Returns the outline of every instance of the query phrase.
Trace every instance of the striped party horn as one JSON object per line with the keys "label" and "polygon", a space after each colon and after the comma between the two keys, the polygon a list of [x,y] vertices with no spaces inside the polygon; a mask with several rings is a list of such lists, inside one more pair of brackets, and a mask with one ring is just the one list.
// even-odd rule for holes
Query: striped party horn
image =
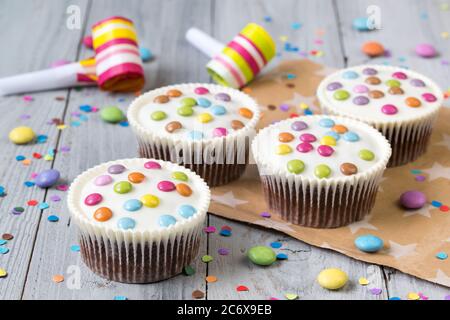
{"label": "striped party horn", "polygon": [[107,91],[124,92],[129,92],[138,91],[142,89],[145,83],[144,71],[139,51],[137,36],[133,22],[125,17],[115,16],[103,20],[95,24],[92,28],[93,45],[96,55],[96,72],[98,84],[100,88]]}
{"label": "striped party horn", "polygon": [[235,88],[241,88],[254,79],[258,73],[262,70],[275,55],[276,51],[275,43],[269,33],[262,27],[254,23],[250,23],[242,29],[240,33],[230,42],[225,46],[198,29],[192,28],[187,32],[186,37],[189,42],[212,58],[207,65],[207,70],[213,80],[219,84]]}

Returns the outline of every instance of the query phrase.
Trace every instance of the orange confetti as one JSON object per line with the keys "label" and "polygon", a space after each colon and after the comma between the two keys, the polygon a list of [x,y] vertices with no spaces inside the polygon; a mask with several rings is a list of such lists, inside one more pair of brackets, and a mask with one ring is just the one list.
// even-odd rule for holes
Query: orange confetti
{"label": "orange confetti", "polygon": [[58,275],[53,275],[52,280],[53,282],[58,283],[63,282],[64,280],[64,276],[62,275],[56,274]]}
{"label": "orange confetti", "polygon": [[205,278],[207,283],[213,283],[217,281],[217,277],[213,276],[208,276]]}

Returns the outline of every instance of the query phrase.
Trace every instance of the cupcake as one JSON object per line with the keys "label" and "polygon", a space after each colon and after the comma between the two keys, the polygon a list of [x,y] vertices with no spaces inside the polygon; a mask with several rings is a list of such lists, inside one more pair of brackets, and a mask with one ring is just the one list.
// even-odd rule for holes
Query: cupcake
{"label": "cupcake", "polygon": [[361,122],[347,118],[330,116],[305,116],[277,122],[259,131],[252,144],[252,151],[261,177],[265,198],[270,210],[289,222],[307,227],[324,228],[340,227],[362,219],[369,213],[374,204],[379,183],[391,154],[391,148],[385,137],[375,129]]}
{"label": "cupcake", "polygon": [[321,107],[325,113],[330,114],[344,116],[363,121],[375,127],[388,139],[392,147],[392,154],[388,167],[398,166],[415,160],[425,152],[431,135],[433,125],[443,100],[443,93],[432,80],[416,72],[396,67],[376,65],[363,65],[340,70],[330,75],[323,80],[318,87],[317,94]]}
{"label": "cupcake", "polygon": [[260,114],[258,107],[255,101],[247,95],[234,89],[211,84],[180,84],[156,89],[144,94],[133,101],[128,110],[128,120],[137,137],[139,146],[139,153],[142,157],[166,160],[180,164],[194,171],[199,175],[211,186],[223,185],[240,177],[244,171],[248,162],[250,145]]}
{"label": "cupcake", "polygon": [[149,283],[169,278],[180,273],[184,266],[188,265],[198,253],[201,232],[210,200],[210,192],[208,186],[199,176],[183,167],[169,162],[145,159],[125,159],[102,164],[88,170],[77,177],[72,184],[68,196],[68,207],[73,220],[78,227],[82,259],[91,270],[101,276],[110,280],[128,283]]}

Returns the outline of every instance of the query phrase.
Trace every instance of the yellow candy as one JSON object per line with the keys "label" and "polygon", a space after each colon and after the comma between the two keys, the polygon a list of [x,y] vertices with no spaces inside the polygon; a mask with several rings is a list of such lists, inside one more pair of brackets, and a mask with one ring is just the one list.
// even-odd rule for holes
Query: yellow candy
{"label": "yellow candy", "polygon": [[369,283],[368,279],[367,279],[363,277],[362,277],[360,278],[359,279],[359,284],[364,286],[369,284]]}
{"label": "yellow candy", "polygon": [[199,114],[197,118],[199,122],[203,123],[207,123],[211,121],[213,118],[213,116],[211,114],[207,113],[201,113],[203,114]]}
{"label": "yellow candy", "polygon": [[26,144],[34,140],[35,136],[34,132],[31,128],[23,126],[21,127],[17,127],[10,131],[9,136],[10,141],[16,144]]}
{"label": "yellow candy", "polygon": [[153,195],[148,194],[141,196],[141,199],[140,199],[144,206],[152,208],[154,208],[158,206],[160,201],[158,197]]}
{"label": "yellow candy", "polygon": [[278,145],[276,150],[276,154],[281,155],[283,155],[288,154],[292,152],[292,148],[289,145],[285,144],[281,144],[279,145]]}
{"label": "yellow candy", "polygon": [[332,146],[336,146],[336,139],[334,137],[330,136],[323,136],[321,139],[321,144],[324,145]]}
{"label": "yellow candy", "polygon": [[331,268],[329,269],[325,269],[320,272],[317,278],[318,283],[324,288],[331,290],[336,290],[341,288],[347,283],[348,279],[348,278],[347,274],[343,271],[339,269],[335,268]]}

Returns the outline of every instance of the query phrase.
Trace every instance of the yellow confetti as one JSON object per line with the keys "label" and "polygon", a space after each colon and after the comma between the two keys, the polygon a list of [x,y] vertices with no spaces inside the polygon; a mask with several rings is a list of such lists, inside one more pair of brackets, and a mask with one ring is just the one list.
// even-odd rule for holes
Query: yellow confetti
{"label": "yellow confetti", "polygon": [[290,300],[294,300],[298,299],[298,295],[296,294],[290,293],[286,293],[285,295],[286,299]]}
{"label": "yellow confetti", "polygon": [[279,40],[280,38],[280,41],[285,42],[289,39],[288,38],[287,36],[280,36]]}
{"label": "yellow confetti", "polygon": [[63,124],[62,125],[58,125],[57,128],[58,130],[62,130],[67,128],[67,126]]}
{"label": "yellow confetti", "polygon": [[305,110],[309,108],[308,104],[304,103],[300,103],[300,108],[303,110]]}
{"label": "yellow confetti", "polygon": [[442,32],[441,33],[441,37],[444,39],[448,39],[450,37],[450,33],[446,31]]}
{"label": "yellow confetti", "polygon": [[407,298],[410,300],[419,300],[420,298],[420,297],[417,293],[411,292],[412,293],[408,293]]}
{"label": "yellow confetti", "polygon": [[7,276],[7,271],[1,268],[0,269],[0,278],[3,278]]}
{"label": "yellow confetti", "polygon": [[367,285],[369,284],[369,280],[364,277],[360,277],[359,280],[359,284],[363,286]]}
{"label": "yellow confetti", "polygon": [[47,154],[47,155],[44,156],[44,160],[49,161],[51,161],[55,158],[52,156]]}

